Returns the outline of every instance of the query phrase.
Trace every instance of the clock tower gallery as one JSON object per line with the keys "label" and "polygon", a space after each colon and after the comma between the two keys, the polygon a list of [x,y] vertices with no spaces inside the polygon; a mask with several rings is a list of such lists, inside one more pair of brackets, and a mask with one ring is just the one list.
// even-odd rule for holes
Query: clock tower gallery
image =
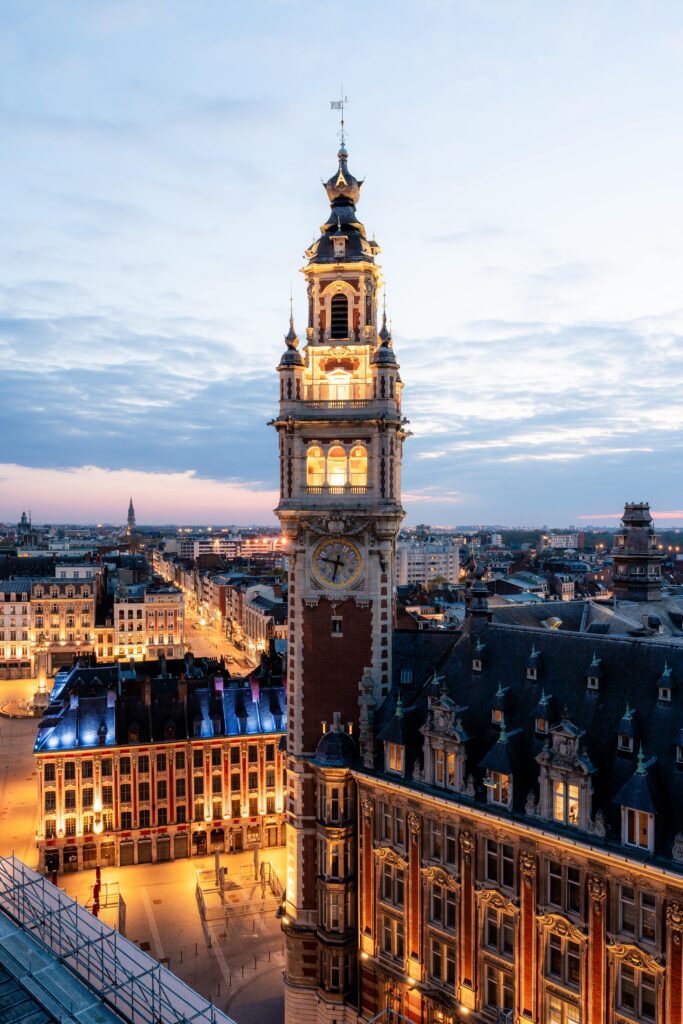
{"label": "clock tower gallery", "polygon": [[286,1021],[300,1023],[344,1020],[344,1004],[354,991],[357,966],[355,788],[349,768],[356,756],[371,758],[372,711],[388,692],[391,678],[391,652],[396,539],[404,513],[400,502],[400,470],[405,427],[400,408],[401,382],[385,314],[378,333],[378,296],[382,281],[375,259],[380,247],[368,238],[356,210],[362,184],[348,170],[346,147],[342,141],[337,172],[324,185],[332,208],[318,240],[305,252],[308,305],[307,341],[301,353],[292,318],[280,364],[280,412],[273,424],[278,431],[280,459],[280,500],[277,511],[289,552],[289,615],[287,763],[287,870],[284,927],[286,938]]}

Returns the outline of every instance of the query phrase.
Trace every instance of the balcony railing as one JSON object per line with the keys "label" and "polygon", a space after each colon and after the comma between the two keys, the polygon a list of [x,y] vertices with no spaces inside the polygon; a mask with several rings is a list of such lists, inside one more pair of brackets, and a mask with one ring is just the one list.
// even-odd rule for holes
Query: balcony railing
{"label": "balcony railing", "polygon": [[309,408],[318,409],[365,409],[371,405],[371,399],[349,399],[345,400],[339,399],[319,400],[306,400],[306,404]]}
{"label": "balcony railing", "polygon": [[319,495],[325,494],[344,495],[359,495],[368,493],[370,489],[367,485],[345,484],[347,485],[334,485],[325,484],[321,485],[308,485],[306,489],[307,493]]}

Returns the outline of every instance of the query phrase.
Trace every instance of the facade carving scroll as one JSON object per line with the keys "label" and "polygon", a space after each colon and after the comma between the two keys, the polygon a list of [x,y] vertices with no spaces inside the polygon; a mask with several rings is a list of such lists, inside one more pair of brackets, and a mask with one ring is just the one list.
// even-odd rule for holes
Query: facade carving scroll
{"label": "facade carving scroll", "polygon": [[529,849],[523,849],[520,851],[519,864],[525,888],[532,888],[536,877],[537,870],[536,859],[534,852]]}
{"label": "facade carving scroll", "polygon": [[497,910],[516,915],[519,914],[519,910],[518,901],[509,899],[497,890],[491,889],[480,889],[475,892],[477,900],[479,904],[487,907],[489,906]]}
{"label": "facade carving scroll", "polygon": [[602,914],[602,908],[607,896],[607,888],[605,879],[597,874],[593,873],[588,876],[587,882],[589,895],[594,906],[595,914]]}
{"label": "facade carving scroll", "polygon": [[372,817],[374,805],[374,801],[368,792],[362,792],[360,799],[361,810],[364,818],[369,819]]}
{"label": "facade carving scroll", "polygon": [[408,829],[412,836],[416,837],[420,831],[421,825],[421,819],[419,814],[412,810],[407,813],[407,821]]}
{"label": "facade carving scroll", "polygon": [[562,915],[554,914],[548,914],[538,918],[538,923],[541,929],[549,931],[553,933],[570,939],[574,941],[581,942],[587,941],[587,932],[585,928],[578,927],[568,919]]}
{"label": "facade carving scroll", "polygon": [[377,859],[404,869],[405,871],[408,867],[408,862],[398,854],[391,847],[377,847],[373,852]]}
{"label": "facade carving scroll", "polygon": [[667,928],[671,931],[673,944],[680,946],[682,941],[683,919],[683,904],[677,899],[669,901],[666,907],[666,920]]}
{"label": "facade carving scroll", "polygon": [[457,891],[460,887],[458,881],[450,874],[441,868],[435,866],[431,866],[422,869],[422,875],[424,880],[428,883],[441,885],[453,891]]}
{"label": "facade carving scroll", "polygon": [[471,860],[474,849],[475,842],[472,832],[465,830],[460,833],[459,839],[462,856],[465,862],[469,862]]}
{"label": "facade carving scroll", "polygon": [[635,945],[622,943],[612,943],[607,946],[608,956],[626,963],[639,970],[644,970],[652,973],[663,974],[665,967],[662,957],[650,955]]}

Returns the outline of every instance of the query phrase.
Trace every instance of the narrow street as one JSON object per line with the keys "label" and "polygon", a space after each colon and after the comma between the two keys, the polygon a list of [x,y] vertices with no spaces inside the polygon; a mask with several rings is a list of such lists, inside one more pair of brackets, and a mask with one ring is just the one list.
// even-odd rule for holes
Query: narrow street
{"label": "narrow street", "polygon": [[215,628],[208,624],[202,626],[200,621],[194,616],[187,615],[185,638],[188,647],[196,657],[212,657],[216,658],[225,657],[230,671],[237,675],[247,674],[259,662],[252,661],[246,652],[240,650]]}

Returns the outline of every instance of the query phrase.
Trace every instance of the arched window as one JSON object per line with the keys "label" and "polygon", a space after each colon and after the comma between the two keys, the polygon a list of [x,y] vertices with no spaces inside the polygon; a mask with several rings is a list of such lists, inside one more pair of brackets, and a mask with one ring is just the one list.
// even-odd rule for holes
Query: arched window
{"label": "arched window", "polygon": [[327,481],[330,486],[345,486],[347,479],[347,460],[346,453],[343,447],[338,445],[330,448],[327,463]]}
{"label": "arched window", "polygon": [[349,334],[348,325],[348,300],[346,296],[342,294],[337,294],[332,297],[331,304],[331,326],[330,337],[336,339],[347,338]]}
{"label": "arched window", "polygon": [[319,487],[323,485],[325,472],[325,462],[323,452],[321,448],[316,446],[308,449],[307,458],[307,486],[314,486]]}
{"label": "arched window", "polygon": [[349,468],[350,484],[353,486],[367,486],[367,476],[368,464],[367,451],[365,447],[361,445],[356,445],[351,450],[349,462]]}

